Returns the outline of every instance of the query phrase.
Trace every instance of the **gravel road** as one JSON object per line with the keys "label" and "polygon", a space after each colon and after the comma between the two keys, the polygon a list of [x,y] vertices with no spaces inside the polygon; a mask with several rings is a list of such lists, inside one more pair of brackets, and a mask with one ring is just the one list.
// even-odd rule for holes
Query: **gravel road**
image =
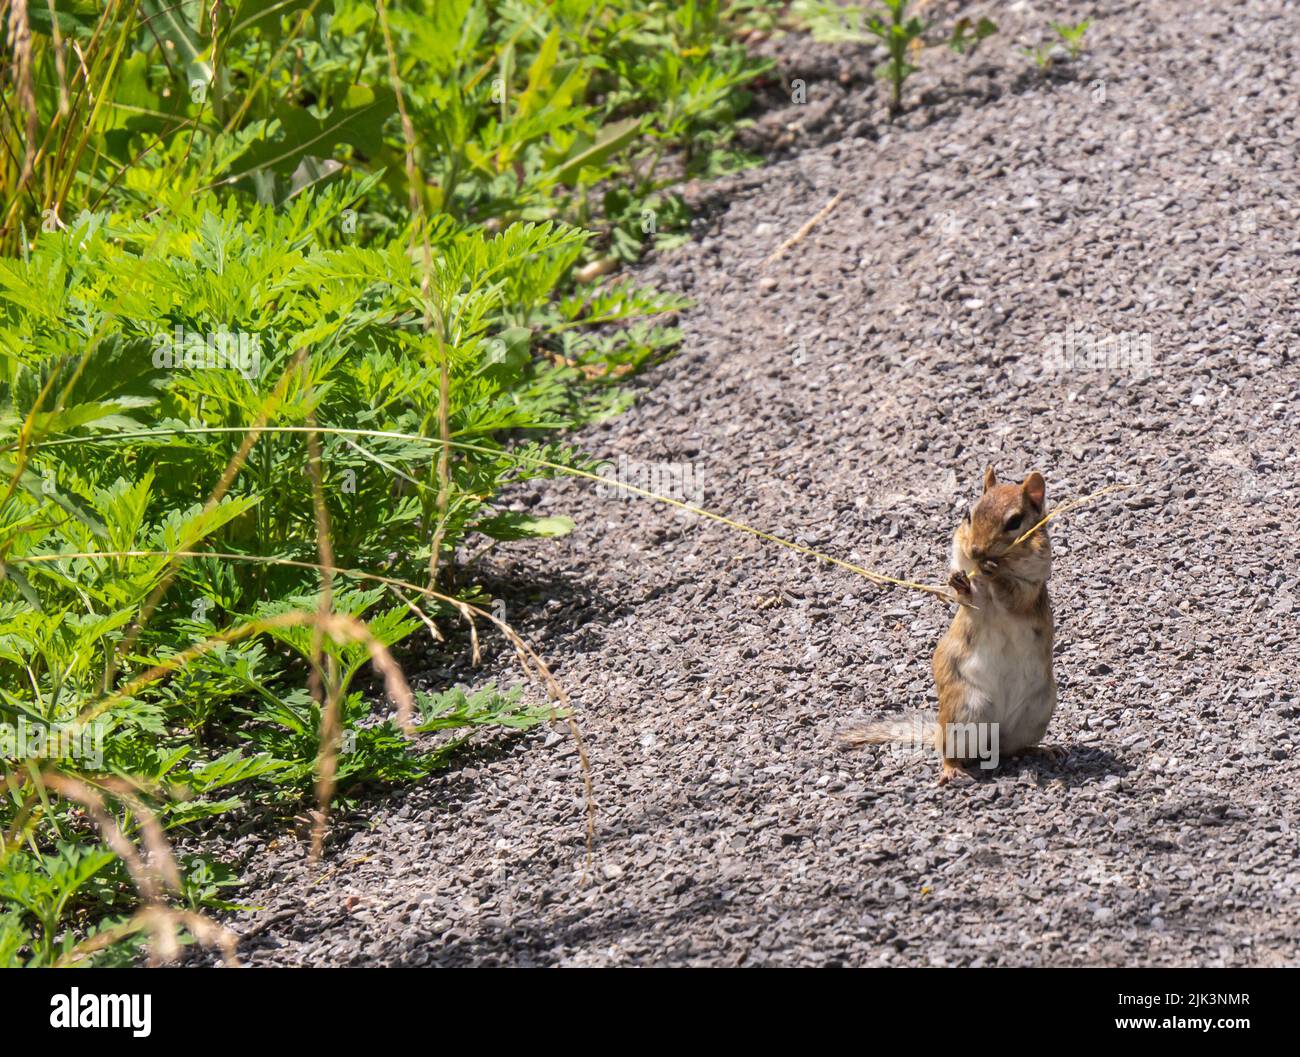
{"label": "gravel road", "polygon": [[[1298,535],[1300,188],[1300,4],[1279,1],[1147,3],[969,5],[996,16],[1002,31],[970,59],[935,48],[908,89],[911,111],[890,126],[865,48],[769,42],[782,78],[807,80],[807,103],[776,108],[777,79],[759,94],[770,107],[743,136],[771,157],[766,166],[687,190],[697,215],[693,242],[642,265],[636,279],[693,296],[681,353],[640,380],[637,406],[577,438],[634,484],[655,483],[719,511],[889,574],[942,584],[951,533],[990,461],[1008,478],[1041,469],[1054,502],[1119,481],[1131,488],[1053,524],[1059,706],[1048,734],[1065,759],[1013,761],[964,785],[938,788],[936,760],[901,748],[838,752],[830,737],[846,721],[934,707],[928,661],[951,610],[927,594],[879,590],[863,579],[680,512],[566,481],[515,492],[513,505],[576,517],[568,539],[509,545],[478,569],[571,692],[589,748],[599,814],[594,857],[584,879],[584,807],[575,746],[561,730],[492,742],[435,782],[367,802],[313,868],[298,837],[258,833],[229,844],[257,911],[231,916],[246,963],[284,965],[1274,965],[1300,962]],[[1086,55],[1041,74],[1020,52],[1062,15],[1094,16]],[[476,671],[439,653],[416,683],[519,678],[502,648]],[[836,207],[778,261],[760,263],[842,191]]]}

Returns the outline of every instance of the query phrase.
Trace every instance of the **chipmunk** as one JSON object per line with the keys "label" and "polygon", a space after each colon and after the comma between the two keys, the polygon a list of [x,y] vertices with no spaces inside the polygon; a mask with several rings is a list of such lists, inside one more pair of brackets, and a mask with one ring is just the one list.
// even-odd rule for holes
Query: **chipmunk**
{"label": "chipmunk", "polygon": [[942,758],[941,785],[964,773],[963,764],[980,757],[982,767],[996,766],[998,752],[1010,755],[1034,750],[1056,759],[1060,752],[1039,746],[1055,707],[1058,692],[1052,669],[1054,623],[1046,585],[1051,573],[1051,545],[1042,527],[1017,544],[1016,540],[1042,520],[1045,504],[1045,480],[1039,472],[1030,473],[1020,484],[999,484],[993,466],[984,473],[982,497],[966,512],[953,537],[949,582],[961,604],[933,656],[933,671],[939,702],[937,722],[900,720],[871,723],[842,731],[838,739],[842,747],[933,738]]}

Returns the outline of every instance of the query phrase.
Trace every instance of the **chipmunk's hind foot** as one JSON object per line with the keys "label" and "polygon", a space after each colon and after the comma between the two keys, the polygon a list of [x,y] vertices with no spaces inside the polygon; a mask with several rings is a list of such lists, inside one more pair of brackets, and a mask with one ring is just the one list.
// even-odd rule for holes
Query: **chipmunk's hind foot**
{"label": "chipmunk's hind foot", "polygon": [[943,759],[942,767],[938,782],[941,787],[953,782],[964,783],[975,781],[971,775],[958,760]]}

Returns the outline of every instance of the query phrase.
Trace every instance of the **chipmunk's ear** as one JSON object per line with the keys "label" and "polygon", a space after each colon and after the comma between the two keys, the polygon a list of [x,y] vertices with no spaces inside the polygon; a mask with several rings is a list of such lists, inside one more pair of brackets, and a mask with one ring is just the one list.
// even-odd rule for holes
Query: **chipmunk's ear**
{"label": "chipmunk's ear", "polygon": [[989,465],[985,471],[983,479],[983,491],[986,493],[997,484],[996,472],[993,466]]}
{"label": "chipmunk's ear", "polygon": [[1043,509],[1045,498],[1045,481],[1041,473],[1034,471],[1022,482],[1022,494],[1032,502],[1039,510]]}

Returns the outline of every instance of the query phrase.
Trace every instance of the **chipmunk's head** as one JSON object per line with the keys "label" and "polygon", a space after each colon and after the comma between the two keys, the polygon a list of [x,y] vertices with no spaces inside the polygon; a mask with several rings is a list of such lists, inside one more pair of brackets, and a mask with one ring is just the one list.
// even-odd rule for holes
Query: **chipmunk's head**
{"label": "chipmunk's head", "polygon": [[1017,544],[1016,540],[1029,531],[1042,519],[1045,507],[1045,480],[1039,472],[1032,472],[1020,484],[998,484],[994,468],[990,466],[984,473],[982,497],[968,509],[954,536],[953,567],[969,574],[1007,576],[1031,582],[1044,582],[1050,577],[1051,553],[1045,526]]}

